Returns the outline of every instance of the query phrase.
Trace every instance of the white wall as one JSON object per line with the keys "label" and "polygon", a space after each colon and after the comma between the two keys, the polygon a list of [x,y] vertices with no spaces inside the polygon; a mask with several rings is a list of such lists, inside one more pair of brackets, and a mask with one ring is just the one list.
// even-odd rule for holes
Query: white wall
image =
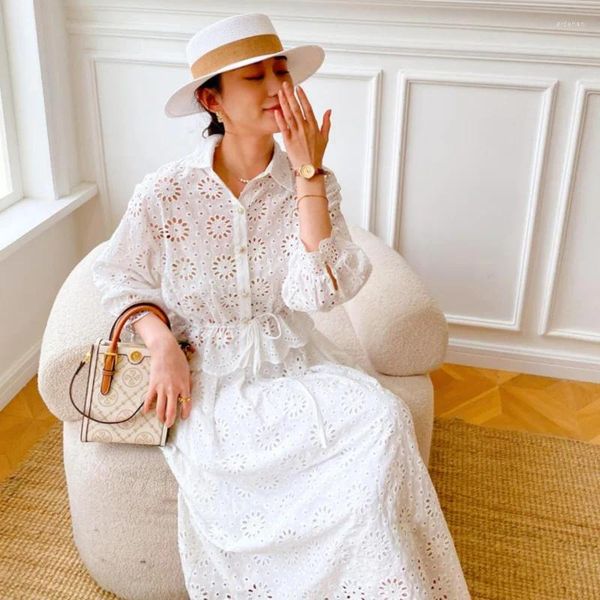
{"label": "white wall", "polygon": [[[64,5],[73,110],[80,179],[98,183],[100,197],[74,212],[71,225],[58,225],[22,256],[51,252],[61,278],[72,268],[72,248],[64,233],[78,231],[81,257],[112,232],[137,181],[164,162],[192,150],[205,123],[197,117],[167,119],[162,105],[173,89],[189,79],[184,44],[199,28],[220,18],[240,12],[265,12],[271,17],[286,47],[303,43],[321,43],[328,53],[322,69],[304,85],[319,118],[328,107],[333,109],[331,138],[324,162],[336,171],[343,188],[346,219],[371,230],[404,255],[439,301],[450,323],[451,341],[446,361],[600,382],[600,272],[597,267],[600,220],[600,2],[459,0],[274,2],[174,0],[68,0]],[[22,355],[11,352],[3,366],[12,370]],[[33,279],[22,293],[37,301]],[[30,341],[18,350],[24,354],[34,342]],[[16,294],[7,304],[17,306]]]}

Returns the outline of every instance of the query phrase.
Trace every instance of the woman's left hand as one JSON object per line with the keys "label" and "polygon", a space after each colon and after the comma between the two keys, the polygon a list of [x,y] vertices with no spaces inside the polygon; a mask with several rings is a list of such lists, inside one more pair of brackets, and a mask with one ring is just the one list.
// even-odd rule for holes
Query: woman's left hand
{"label": "woman's left hand", "polygon": [[300,86],[296,86],[300,101],[299,103],[290,84],[286,80],[283,84],[283,89],[278,92],[278,97],[282,112],[278,109],[275,110],[275,118],[285,144],[287,154],[294,168],[298,168],[303,164],[310,163],[317,167],[322,167],[323,158],[328,141],[331,124],[331,108],[325,112],[321,128],[319,128],[312,108],[304,91]]}

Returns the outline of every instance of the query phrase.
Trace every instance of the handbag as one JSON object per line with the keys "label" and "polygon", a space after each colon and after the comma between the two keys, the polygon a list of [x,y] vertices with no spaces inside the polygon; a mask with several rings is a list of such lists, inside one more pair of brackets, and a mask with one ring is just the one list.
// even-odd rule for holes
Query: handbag
{"label": "handbag", "polygon": [[[149,387],[151,356],[147,345],[120,341],[121,332],[127,320],[138,312],[149,311],[157,315],[171,329],[169,318],[160,306],[150,303],[138,303],[130,306],[119,315],[112,326],[108,339],[100,337],[94,342],[72,377],[69,392],[71,403],[82,416],[80,441],[86,442],[123,443],[142,445],[166,446],[169,428],[159,420],[156,411],[141,412]],[[72,391],[75,378],[85,364],[89,364],[84,407],[81,411],[74,401]],[[193,345],[187,340],[177,340],[189,361],[194,351]]]}

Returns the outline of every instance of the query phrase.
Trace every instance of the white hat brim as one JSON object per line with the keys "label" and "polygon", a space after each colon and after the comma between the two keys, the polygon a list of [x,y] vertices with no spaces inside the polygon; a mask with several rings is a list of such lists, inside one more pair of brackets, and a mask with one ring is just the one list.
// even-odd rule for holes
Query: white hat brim
{"label": "white hat brim", "polygon": [[325,53],[322,47],[317,45],[303,45],[263,55],[252,57],[231,64],[224,68],[195,79],[178,88],[168,99],[164,108],[166,116],[171,118],[186,116],[207,111],[194,97],[194,92],[197,87],[218,73],[235,69],[273,56],[282,55],[287,56],[287,67],[294,85],[301,83],[317,71],[324,61]]}

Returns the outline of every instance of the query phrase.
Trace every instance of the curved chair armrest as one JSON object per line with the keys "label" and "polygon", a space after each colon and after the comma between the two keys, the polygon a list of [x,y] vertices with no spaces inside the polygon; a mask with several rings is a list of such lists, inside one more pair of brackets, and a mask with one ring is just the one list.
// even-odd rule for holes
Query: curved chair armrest
{"label": "curved chair armrest", "polygon": [[444,314],[421,280],[401,255],[372,233],[356,225],[349,224],[349,231],[354,241],[364,249],[372,263],[373,269],[370,278],[356,296],[344,304],[354,328],[374,368],[381,373],[394,376],[409,376],[423,374],[440,366],[443,362],[448,343],[448,325]]}
{"label": "curved chair armrest", "polygon": [[[103,242],[94,248],[76,265],[62,285],[53,303],[46,325],[42,341],[38,371],[38,390],[49,410],[59,419],[65,421],[81,420],[81,416],[73,407],[69,399],[69,386],[74,373],[85,355],[98,337],[108,335],[113,321],[110,316],[103,311],[99,302],[100,295],[91,278],[91,266],[102,247]],[[86,364],[77,375],[73,389],[73,397],[78,406],[83,408],[88,367]]]}

